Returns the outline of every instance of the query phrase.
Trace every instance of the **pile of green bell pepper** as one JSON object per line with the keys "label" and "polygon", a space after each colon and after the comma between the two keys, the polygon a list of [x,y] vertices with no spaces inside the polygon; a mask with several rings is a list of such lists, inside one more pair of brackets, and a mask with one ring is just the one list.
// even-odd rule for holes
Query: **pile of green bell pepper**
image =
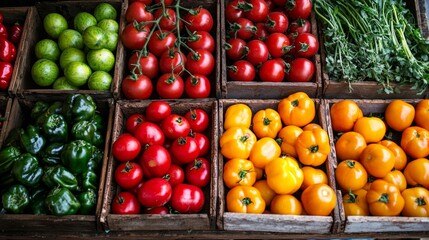
{"label": "pile of green bell pepper", "polygon": [[34,104],[30,114],[30,120],[25,125],[11,131],[0,151],[0,182],[1,206],[6,213],[19,213],[50,214],[59,216],[77,214],[89,215],[95,213],[100,169],[102,163],[104,138],[105,130],[102,116],[98,113],[96,104],[90,95],[82,94],[69,94],[65,101],[47,102],[39,101]]}

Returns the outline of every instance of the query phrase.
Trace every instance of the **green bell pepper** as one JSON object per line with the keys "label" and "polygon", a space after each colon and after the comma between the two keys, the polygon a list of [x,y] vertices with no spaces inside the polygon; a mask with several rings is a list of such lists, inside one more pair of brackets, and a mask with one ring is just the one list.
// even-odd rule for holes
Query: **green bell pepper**
{"label": "green bell pepper", "polygon": [[9,212],[16,213],[23,213],[26,209],[30,202],[29,193],[25,186],[18,184],[10,187],[2,196],[2,201],[4,209]]}
{"label": "green bell pepper", "polygon": [[88,170],[81,174],[81,183],[83,190],[86,190],[91,189],[96,190],[98,185],[98,175],[94,172],[92,170]]}
{"label": "green bell pepper", "polygon": [[37,158],[32,155],[29,153],[24,153],[26,154],[22,154],[14,164],[12,170],[12,174],[16,180],[17,180],[22,184],[26,186],[33,187],[37,186],[42,178],[43,174],[43,170],[39,165]]}
{"label": "green bell pepper", "polygon": [[11,168],[12,170],[13,165],[18,158],[21,154],[20,150],[18,148],[11,146],[7,146],[0,151],[0,175],[2,175],[5,173],[10,172]]}
{"label": "green bell pepper", "polygon": [[30,202],[32,213],[36,215],[43,215],[47,214],[47,211],[45,201],[47,193],[47,191],[46,189],[42,187],[37,187],[39,188],[35,188],[30,191]]}
{"label": "green bell pepper", "polygon": [[79,140],[84,140],[98,147],[103,143],[103,139],[101,133],[97,128],[96,123],[92,121],[82,120],[83,121],[76,122],[73,126],[71,132],[73,139]]}
{"label": "green bell pepper", "polygon": [[74,174],[83,173],[87,168],[89,160],[91,159],[93,146],[85,141],[83,140],[75,140],[65,145],[65,147],[61,153],[61,159],[64,166],[70,170]]}
{"label": "green bell pepper", "polygon": [[91,122],[92,122],[96,125],[97,129],[97,130],[101,131],[105,129],[105,122],[102,116],[98,113],[96,113],[91,120]]}
{"label": "green bell pepper", "polygon": [[88,160],[87,170],[92,170],[90,171],[98,172],[99,169],[102,162],[103,156],[103,150],[102,152],[99,148],[93,147],[92,151],[92,155],[89,161]]}
{"label": "green bell pepper", "polygon": [[49,142],[62,142],[64,143],[68,141],[68,125],[63,116],[59,114],[54,113],[47,117],[45,122],[42,125],[43,132],[45,137],[47,138]]}
{"label": "green bell pepper", "polygon": [[97,202],[97,195],[96,191],[92,189],[89,189],[79,194],[77,198],[81,206],[79,210],[79,214],[88,215],[94,214]]}
{"label": "green bell pepper", "polygon": [[39,132],[38,128],[33,125],[28,125],[26,129],[21,128],[19,134],[21,146],[25,149],[25,151],[34,155],[37,155],[43,148],[46,144],[46,141],[44,136]]}
{"label": "green bell pepper", "polygon": [[65,146],[65,144],[63,143],[51,143],[40,153],[41,159],[42,162],[48,165],[55,165],[61,163],[61,153]]}
{"label": "green bell pepper", "polygon": [[45,122],[46,122],[47,118],[53,114],[62,114],[63,106],[63,102],[59,101],[55,101],[41,114],[37,117],[36,122],[36,124],[40,127],[42,127]]}
{"label": "green bell pepper", "polygon": [[74,194],[68,189],[59,187],[60,188],[55,188],[50,191],[45,199],[45,203],[50,213],[57,216],[72,215],[77,213],[80,207],[80,203]]}
{"label": "green bell pepper", "polygon": [[35,120],[41,115],[49,108],[49,104],[47,102],[41,101],[37,101],[34,105],[31,111],[30,117],[34,120]]}
{"label": "green bell pepper", "polygon": [[67,188],[73,191],[79,190],[78,181],[76,177],[69,171],[64,167],[60,165],[55,166],[47,167],[42,178],[44,183],[49,187],[61,186],[62,187]]}
{"label": "green bell pepper", "polygon": [[96,109],[96,105],[91,96],[87,94],[71,94],[67,96],[67,97],[64,103],[63,112],[62,112],[65,117],[67,121],[74,123],[83,120],[91,120],[94,116]]}

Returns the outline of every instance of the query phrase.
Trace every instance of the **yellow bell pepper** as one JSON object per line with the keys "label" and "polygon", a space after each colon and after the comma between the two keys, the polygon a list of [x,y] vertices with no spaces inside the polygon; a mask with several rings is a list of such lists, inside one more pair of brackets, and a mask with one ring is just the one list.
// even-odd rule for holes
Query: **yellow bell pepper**
{"label": "yellow bell pepper", "polygon": [[253,147],[257,140],[255,135],[249,128],[233,127],[225,131],[220,138],[220,142],[221,154],[225,157],[229,159],[237,158],[248,159],[251,151]]}
{"label": "yellow bell pepper", "polygon": [[258,138],[268,137],[275,138],[282,127],[282,123],[280,117],[280,116],[276,110],[269,108],[268,108],[264,110],[259,110],[253,117],[252,121],[253,131]]}
{"label": "yellow bell pepper", "polygon": [[298,157],[294,145],[298,137],[303,131],[301,128],[293,125],[289,125],[282,128],[278,134],[278,136],[276,140],[279,144],[280,143],[282,154],[285,154],[293,157],[296,158]]}
{"label": "yellow bell pepper", "polygon": [[251,123],[252,119],[252,111],[248,105],[239,103],[240,104],[235,104],[228,107],[225,113],[224,122],[224,129],[226,130],[232,127],[237,127],[250,128]]}
{"label": "yellow bell pepper", "polygon": [[235,158],[230,160],[225,163],[223,170],[223,179],[225,184],[228,188],[232,188],[236,186],[252,186],[256,182],[257,172],[256,172],[252,162],[248,160],[244,159]]}
{"label": "yellow bell pepper", "polygon": [[297,92],[281,100],[278,105],[278,113],[280,114],[282,122],[286,125],[294,125],[300,127],[302,127],[310,123],[314,119],[316,111],[314,102],[306,93],[302,92]]}
{"label": "yellow bell pepper", "polygon": [[264,169],[269,162],[277,158],[281,155],[281,149],[279,145],[274,138],[265,137],[258,140],[257,141],[254,145],[251,151],[249,156],[249,160],[252,161],[255,167]]}
{"label": "yellow bell pepper", "polygon": [[303,131],[298,137],[295,143],[295,149],[297,153],[300,162],[305,165],[310,165],[315,167],[319,166],[325,162],[330,152],[330,145],[329,138],[327,133],[324,129],[318,128],[314,128],[316,129]]}
{"label": "yellow bell pepper", "polygon": [[298,164],[297,160],[292,157],[286,156],[284,157],[280,157],[273,160],[266,166],[265,170],[268,186],[278,194],[292,194],[299,190],[304,179],[304,175]]}
{"label": "yellow bell pepper", "polygon": [[266,204],[259,191],[257,188],[250,186],[237,186],[228,191],[226,199],[227,209],[229,212],[244,213],[258,213],[260,214],[264,212]]}

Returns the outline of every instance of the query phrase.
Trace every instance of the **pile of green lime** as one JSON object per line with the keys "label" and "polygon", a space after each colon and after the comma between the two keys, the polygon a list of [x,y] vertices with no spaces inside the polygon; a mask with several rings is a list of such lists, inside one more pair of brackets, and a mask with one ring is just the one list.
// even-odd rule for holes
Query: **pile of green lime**
{"label": "pile of green lime", "polygon": [[73,23],[73,28],[69,27],[67,20],[60,13],[50,13],[44,17],[43,22],[44,29],[50,38],[40,40],[36,43],[34,52],[38,60],[33,65],[31,71],[33,81],[38,85],[42,87],[52,87],[53,89],[70,90],[86,89],[95,90],[109,90],[112,82],[112,74],[115,63],[115,56],[113,53],[117,46],[119,25],[116,20],[117,16],[117,11],[110,3],[100,3],[95,8],[92,14],[88,12],[81,12],[74,16]]}

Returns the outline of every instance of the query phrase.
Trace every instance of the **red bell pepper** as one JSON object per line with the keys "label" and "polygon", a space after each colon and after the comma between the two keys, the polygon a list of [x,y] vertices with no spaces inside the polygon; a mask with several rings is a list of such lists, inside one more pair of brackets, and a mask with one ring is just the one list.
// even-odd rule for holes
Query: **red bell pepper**
{"label": "red bell pepper", "polygon": [[21,38],[23,27],[23,26],[18,23],[16,23],[10,27],[9,32],[9,40],[16,45],[17,47],[19,43]]}
{"label": "red bell pepper", "polygon": [[7,90],[9,86],[9,85],[13,70],[13,67],[11,63],[5,62],[0,62],[0,89],[3,90]]}
{"label": "red bell pepper", "polygon": [[0,38],[8,39],[8,32],[7,28],[4,24],[0,23]]}
{"label": "red bell pepper", "polygon": [[4,38],[0,38],[0,61],[12,63],[15,60],[16,56],[16,49],[13,43]]}

